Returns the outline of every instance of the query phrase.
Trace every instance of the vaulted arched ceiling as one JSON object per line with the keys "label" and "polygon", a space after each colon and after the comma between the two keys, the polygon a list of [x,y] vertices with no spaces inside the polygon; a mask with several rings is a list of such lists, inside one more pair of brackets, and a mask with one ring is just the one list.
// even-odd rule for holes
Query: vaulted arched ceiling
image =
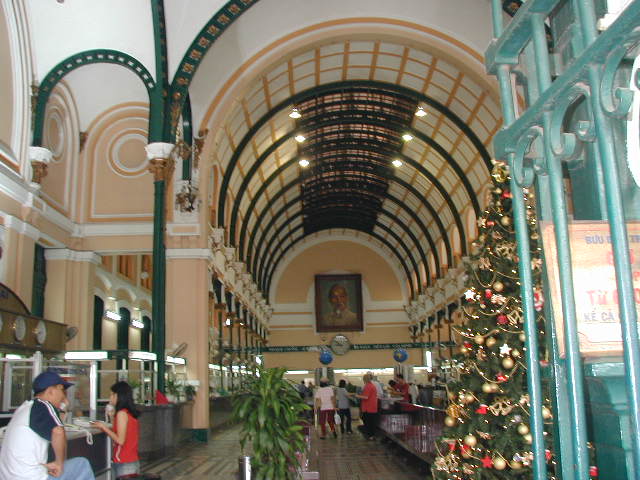
{"label": "vaulted arched ceiling", "polygon": [[[500,113],[493,93],[467,70],[444,56],[435,56],[413,42],[376,38],[354,40],[342,38],[307,46],[255,75],[213,136],[216,147],[213,160],[221,169],[220,193],[216,207],[218,224],[228,229],[230,242],[238,248],[240,259],[246,262],[260,288],[269,293],[275,272],[285,256],[300,241],[318,231],[343,228],[362,232],[393,250],[408,279],[417,278],[417,284],[409,286],[414,294],[440,274],[440,265],[453,265],[455,256],[464,255],[470,234],[463,218],[470,208],[476,215],[481,208],[478,196],[489,180],[490,158],[487,146],[500,124]],[[453,251],[453,235],[460,235],[461,251]],[[299,119],[289,117],[293,107],[302,115]],[[420,107],[427,115],[415,116]],[[391,161],[398,160],[403,164],[396,168]],[[402,138],[407,133],[413,138],[407,141]],[[300,159],[310,163],[301,167]]]}

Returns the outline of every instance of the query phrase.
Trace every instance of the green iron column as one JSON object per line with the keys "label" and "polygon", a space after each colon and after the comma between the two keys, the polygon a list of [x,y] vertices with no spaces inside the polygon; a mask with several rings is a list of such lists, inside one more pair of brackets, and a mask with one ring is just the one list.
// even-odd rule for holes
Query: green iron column
{"label": "green iron column", "polygon": [[165,237],[166,219],[165,215],[166,191],[166,183],[170,180],[173,169],[173,160],[171,156],[174,145],[169,143],[156,142],[148,144],[145,148],[149,165],[149,169],[154,176],[154,220],[153,243],[152,311],[152,349],[157,357],[156,386],[163,393],[165,389],[165,299],[166,277],[166,254]]}

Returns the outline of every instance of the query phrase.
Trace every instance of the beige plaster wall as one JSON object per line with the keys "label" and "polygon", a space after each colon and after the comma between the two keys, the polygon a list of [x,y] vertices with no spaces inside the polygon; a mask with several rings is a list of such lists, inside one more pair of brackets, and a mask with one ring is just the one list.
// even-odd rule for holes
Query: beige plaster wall
{"label": "beige plaster wall", "polygon": [[400,284],[389,264],[375,251],[355,242],[343,241],[327,241],[304,250],[289,263],[280,278],[276,286],[277,292],[275,298],[275,304],[295,303],[306,302],[309,289],[314,285],[314,275],[334,271],[342,271],[361,274],[373,301],[402,300]]}
{"label": "beige plaster wall", "polygon": [[148,108],[141,104],[124,104],[115,107],[95,120],[88,129],[88,138],[82,161],[89,167],[84,174],[86,181],[83,194],[85,215],[82,221],[151,221],[153,213],[153,177],[147,170],[148,165],[144,148],[147,143]]}
{"label": "beige plaster wall", "polygon": [[45,292],[45,303],[44,316],[49,319],[78,328],[78,335],[66,344],[67,350],[76,350],[92,348],[94,295],[92,286],[95,273],[95,265],[88,261],[54,260],[47,259],[47,282]]}
{"label": "beige plaster wall", "polygon": [[210,276],[206,259],[179,259],[171,258],[167,260],[166,309],[166,345],[179,344],[185,341],[188,346],[183,356],[187,359],[187,378],[200,381],[200,387],[197,392],[196,401],[191,412],[191,418],[185,419],[185,425],[189,428],[209,428],[208,373],[208,328],[209,306],[209,290]]}
{"label": "beige plaster wall", "polygon": [[[362,332],[343,332],[353,344],[409,342],[408,318],[402,307],[407,301],[403,298],[400,282],[387,260],[374,248],[352,241],[330,239],[300,251],[285,267],[276,286],[274,313],[270,326],[269,346],[314,345],[327,345],[337,332],[317,334],[315,330],[314,275],[337,272],[362,274],[364,328]],[[368,350],[364,351],[352,351],[343,356],[334,356],[331,368],[377,368],[393,366],[392,350]],[[268,367],[283,366],[292,369],[313,369],[321,366],[318,352],[300,352],[296,353],[265,353],[265,362]],[[420,349],[411,349],[408,363],[422,364],[422,353]]]}

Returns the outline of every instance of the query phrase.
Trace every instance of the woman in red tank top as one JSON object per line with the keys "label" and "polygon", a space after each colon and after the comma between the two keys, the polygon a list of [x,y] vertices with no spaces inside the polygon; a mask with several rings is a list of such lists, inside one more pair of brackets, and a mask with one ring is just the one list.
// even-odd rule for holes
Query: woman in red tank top
{"label": "woman in red tank top", "polygon": [[106,433],[113,440],[113,456],[112,463],[116,478],[125,475],[140,473],[140,469],[138,451],[139,427],[137,418],[140,413],[135,407],[132,389],[127,382],[121,381],[114,384],[111,388],[110,405],[115,406],[115,416],[113,420],[113,430],[104,423],[95,421],[96,426]]}

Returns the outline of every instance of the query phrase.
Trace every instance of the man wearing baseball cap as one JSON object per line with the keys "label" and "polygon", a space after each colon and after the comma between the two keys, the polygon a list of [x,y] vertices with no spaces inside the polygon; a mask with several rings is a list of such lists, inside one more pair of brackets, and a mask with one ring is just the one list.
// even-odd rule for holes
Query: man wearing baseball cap
{"label": "man wearing baseball cap", "polygon": [[[66,452],[67,444],[65,430],[58,414],[61,405],[66,399],[66,389],[73,385],[63,379],[54,371],[47,371],[38,375],[33,382],[34,399],[24,402],[14,413],[6,429],[0,453],[0,480],[46,480],[50,479],[67,480],[95,480],[90,464],[86,458],[79,457],[66,460]],[[48,448],[51,443],[54,454],[54,461],[48,462]]]}

